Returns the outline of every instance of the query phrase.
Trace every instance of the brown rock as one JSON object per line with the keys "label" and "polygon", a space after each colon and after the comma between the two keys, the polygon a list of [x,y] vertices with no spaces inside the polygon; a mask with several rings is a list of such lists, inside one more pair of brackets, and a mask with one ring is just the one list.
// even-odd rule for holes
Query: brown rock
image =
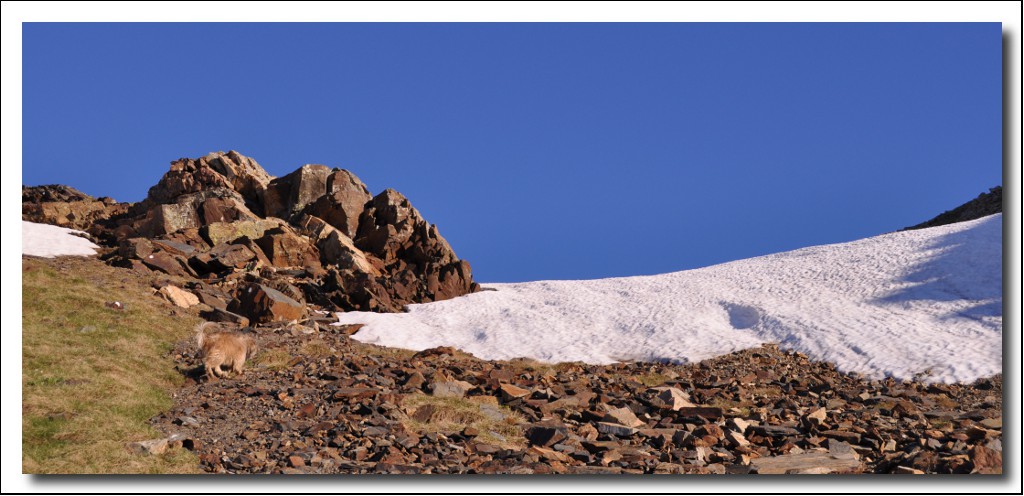
{"label": "brown rock", "polygon": [[645,422],[637,418],[635,414],[627,407],[609,409],[603,420],[606,422],[610,422],[615,423],[629,427],[634,428],[645,426]]}
{"label": "brown rock", "polygon": [[468,264],[458,260],[450,246],[440,235],[435,226],[428,224],[404,196],[389,188],[375,197],[367,204],[359,222],[359,229],[355,241],[356,246],[365,252],[383,261],[386,266],[392,267],[392,273],[399,274],[406,270],[410,273],[408,281],[400,282],[422,288],[425,301],[437,301],[467,294],[475,289]]}
{"label": "brown rock", "polygon": [[250,321],[247,317],[231,312],[225,309],[215,307],[211,310],[202,313],[203,318],[211,322],[224,322],[236,324],[240,327],[244,327],[249,326]]}
{"label": "brown rock", "polygon": [[147,200],[153,203],[169,203],[184,195],[212,189],[224,189],[236,191],[247,205],[256,206],[262,205],[263,192],[271,177],[252,159],[231,151],[227,153],[218,152],[196,159],[183,158],[171,163],[170,169],[154,187],[150,188]]}
{"label": "brown rock", "polygon": [[823,408],[819,408],[812,411],[806,415],[806,419],[813,425],[820,425],[824,423],[826,419],[827,411]]}
{"label": "brown rock", "polygon": [[536,424],[526,429],[525,436],[531,445],[546,447],[559,443],[568,438],[569,434],[568,430],[565,426],[557,425],[552,425]]}
{"label": "brown rock", "polygon": [[277,290],[267,286],[258,284],[251,284],[242,288],[236,298],[228,305],[228,310],[246,317],[253,323],[262,323],[297,320],[304,316],[305,306]]}
{"label": "brown rock", "polygon": [[530,394],[530,391],[512,384],[503,384],[505,383],[499,385],[499,391],[504,401],[510,401],[517,398],[525,397]]}
{"label": "brown rock", "polygon": [[683,391],[673,387],[657,387],[650,390],[656,392],[650,401],[651,405],[661,409],[677,410],[687,407],[696,407],[697,405],[691,403],[688,395]]}
{"label": "brown rock", "polygon": [[321,261],[324,265],[335,265],[341,269],[345,269],[374,276],[379,276],[381,272],[364,252],[356,247],[354,243],[344,232],[340,231],[318,217],[305,215],[299,220],[299,225],[311,234],[320,253]]}
{"label": "brown rock", "polygon": [[305,207],[327,193],[327,177],[332,171],[324,165],[310,165],[303,166],[289,174],[272,180],[267,186],[264,195],[264,212],[266,217],[275,217],[288,220],[300,213]]}
{"label": "brown rock", "polygon": [[244,245],[240,244],[230,244],[222,243],[211,248],[208,252],[195,255],[192,259],[192,265],[202,272],[217,272],[228,270],[242,269],[257,258],[255,253]]}
{"label": "brown rock", "polygon": [[192,272],[184,258],[164,252],[151,253],[141,260],[146,266],[154,270],[158,270],[167,274],[177,276],[192,276],[196,275]]}
{"label": "brown rock", "polygon": [[1003,461],[1001,452],[993,450],[981,445],[976,445],[970,450],[969,454],[974,467],[971,473],[994,474],[1001,474]]}
{"label": "brown rock", "polygon": [[717,407],[709,407],[700,406],[696,407],[682,407],[675,411],[682,417],[697,417],[697,416],[709,419],[717,419],[722,417],[723,415],[722,409]]}
{"label": "brown rock", "polygon": [[126,258],[142,259],[153,253],[154,248],[150,240],[143,238],[130,238],[120,241],[118,252],[119,255]]}
{"label": "brown rock", "polygon": [[256,242],[273,266],[278,267],[302,267],[312,265],[319,265],[320,256],[318,250],[309,239],[298,235],[290,227],[282,226],[265,231],[264,235],[260,238]]}
{"label": "brown rock", "polygon": [[344,170],[336,170],[327,177],[327,194],[317,199],[306,208],[306,213],[321,218],[350,238],[357,235],[359,219],[366,205],[372,198],[366,187],[359,179],[349,172]]}

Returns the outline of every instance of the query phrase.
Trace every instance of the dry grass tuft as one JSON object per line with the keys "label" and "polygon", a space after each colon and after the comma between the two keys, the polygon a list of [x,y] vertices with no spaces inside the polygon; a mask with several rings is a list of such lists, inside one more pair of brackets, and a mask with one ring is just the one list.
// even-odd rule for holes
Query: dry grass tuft
{"label": "dry grass tuft", "polygon": [[[96,259],[54,260],[22,259],[22,392],[23,472],[28,473],[68,474],[87,473],[199,473],[198,459],[187,450],[171,450],[164,456],[142,456],[131,454],[125,446],[130,442],[161,437],[149,424],[149,418],[172,407],[171,391],[181,385],[184,379],[176,370],[169,354],[174,342],[188,338],[198,319],[178,309],[175,317],[169,304],[154,297],[143,278],[127,270],[107,266]],[[106,307],[103,303],[114,300],[125,303],[126,309],[121,311]]]}
{"label": "dry grass tuft", "polygon": [[[450,433],[462,432],[467,426],[479,430],[478,441],[510,449],[520,449],[526,445],[522,427],[524,421],[521,415],[493,402],[493,397],[471,397],[465,398],[437,397],[420,393],[416,393],[405,397],[401,404],[408,413],[404,424],[409,430],[420,434],[429,432]],[[433,412],[423,421],[414,419],[413,415],[422,407],[433,407]]]}
{"label": "dry grass tuft", "polygon": [[303,355],[312,358],[324,358],[338,354],[321,338],[316,338],[305,342],[301,345],[300,352]]}
{"label": "dry grass tuft", "polygon": [[277,371],[286,369],[293,357],[284,346],[275,348],[269,348],[261,351],[253,358],[253,362],[256,366],[267,369]]}

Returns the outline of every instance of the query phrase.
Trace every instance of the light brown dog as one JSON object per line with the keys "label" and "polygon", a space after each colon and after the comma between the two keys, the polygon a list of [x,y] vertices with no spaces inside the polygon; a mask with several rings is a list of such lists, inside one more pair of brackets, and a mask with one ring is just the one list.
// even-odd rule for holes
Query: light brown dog
{"label": "light brown dog", "polygon": [[226,367],[232,372],[239,374],[243,373],[246,359],[253,357],[258,350],[256,341],[252,334],[243,333],[236,331],[206,331],[208,327],[216,324],[207,322],[196,326],[196,342],[202,357],[206,375],[209,380],[228,376],[228,371],[222,370],[222,366]]}

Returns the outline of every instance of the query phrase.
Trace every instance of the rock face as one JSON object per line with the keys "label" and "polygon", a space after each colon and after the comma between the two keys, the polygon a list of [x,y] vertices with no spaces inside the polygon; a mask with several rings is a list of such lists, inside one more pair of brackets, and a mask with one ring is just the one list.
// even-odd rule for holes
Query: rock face
{"label": "rock face", "polygon": [[274,179],[268,184],[264,197],[265,216],[286,219],[290,219],[297,215],[309,204],[324,196],[327,191],[327,179],[331,171],[328,167],[321,165],[306,165],[285,176]]}
{"label": "rock face", "polygon": [[405,304],[444,300],[476,291],[469,264],[459,259],[434,225],[429,224],[404,196],[390,188],[373,198],[366,186],[350,171],[309,164],[279,178],[270,177],[256,161],[232,151],[176,160],[142,202],[126,205],[109,199],[95,199],[66,186],[23,187],[23,219],[89,230],[111,249],[106,256],[109,263],[138,270],[162,272],[170,276],[203,281],[230,299],[226,308],[213,307],[259,323],[297,319],[304,315],[306,303],[327,310],[401,311]]}
{"label": "rock face", "polygon": [[326,179],[326,194],[309,205],[306,209],[306,213],[320,218],[350,238],[357,236],[359,219],[366,205],[372,198],[367,188],[355,175],[345,170],[334,170]]}

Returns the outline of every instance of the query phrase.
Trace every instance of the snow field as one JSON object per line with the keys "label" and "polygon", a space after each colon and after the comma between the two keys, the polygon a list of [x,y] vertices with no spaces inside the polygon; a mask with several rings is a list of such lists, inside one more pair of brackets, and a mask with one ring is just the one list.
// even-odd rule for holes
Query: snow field
{"label": "snow field", "polygon": [[340,313],[340,324],[366,324],[353,339],[389,346],[420,350],[438,346],[453,346],[485,359],[529,357],[548,362],[573,361],[602,364],[623,360],[693,362],[770,342],[834,364],[842,371],[861,373],[871,377],[920,378],[927,381],[966,382],[1002,372],[1002,214],[998,214],[973,221],[921,230],[892,233],[846,243],[819,246],[668,274],[578,281],[547,281],[483,285],[493,289],[442,302],[412,305],[403,314]]}

